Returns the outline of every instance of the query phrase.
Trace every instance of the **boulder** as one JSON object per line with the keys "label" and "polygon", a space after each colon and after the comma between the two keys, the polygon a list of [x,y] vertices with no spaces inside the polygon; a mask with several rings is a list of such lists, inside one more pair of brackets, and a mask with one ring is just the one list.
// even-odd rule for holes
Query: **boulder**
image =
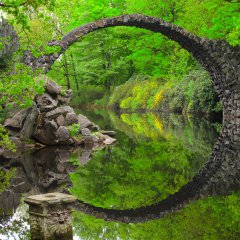
{"label": "boulder", "polygon": [[66,116],[66,123],[67,125],[71,125],[77,123],[78,123],[78,118],[76,114],[74,113],[67,113]]}
{"label": "boulder", "polygon": [[27,109],[22,110],[15,114],[12,118],[6,119],[6,121],[4,123],[4,127],[9,127],[14,128],[21,129],[28,113],[30,109],[31,108],[27,108]]}
{"label": "boulder", "polygon": [[44,93],[43,95],[39,96],[36,97],[36,102],[38,106],[39,107],[41,112],[47,112],[52,110],[57,107],[58,103],[58,100],[53,99],[48,93]]}
{"label": "boulder", "polygon": [[68,128],[63,126],[60,126],[57,131],[57,135],[60,142],[64,142],[68,140],[71,136],[70,137],[70,132]]}
{"label": "boulder", "polygon": [[58,86],[58,84],[53,81],[49,80],[48,80],[45,85],[45,88],[48,93],[53,95],[57,95],[60,94],[60,90],[62,89]]}
{"label": "boulder", "polygon": [[2,148],[0,148],[0,152],[3,157],[11,159],[12,158],[19,158],[21,156],[21,152],[23,145],[21,141],[18,137],[9,137],[9,141],[10,140],[12,144],[14,144],[16,151],[7,150]]}
{"label": "boulder", "polygon": [[66,90],[62,90],[60,94],[60,96],[68,98],[72,99],[71,98],[73,94],[72,90],[70,89]]}
{"label": "boulder", "polygon": [[46,114],[46,118],[51,119],[57,118],[58,116],[62,115],[66,115],[68,113],[74,113],[74,110],[69,106],[63,106],[59,107],[51,111]]}
{"label": "boulder", "polygon": [[91,135],[91,131],[87,128],[83,128],[82,130],[81,128],[81,134],[84,136],[90,136]]}
{"label": "boulder", "polygon": [[92,130],[98,130],[99,128],[98,126],[94,124],[85,116],[81,114],[79,114],[77,118],[78,118],[78,123],[80,124],[80,128],[82,129],[84,128],[88,128]]}
{"label": "boulder", "polygon": [[69,104],[71,100],[71,98],[70,97],[66,97],[59,95],[57,97],[58,101],[62,104]]}
{"label": "boulder", "polygon": [[94,144],[94,141],[92,136],[85,136],[84,138],[83,136],[82,142],[84,145],[86,149],[88,149],[93,148]]}
{"label": "boulder", "polygon": [[103,143],[107,145],[110,145],[114,143],[115,141],[116,143],[116,139],[109,137],[107,137],[105,141]]}
{"label": "boulder", "polygon": [[10,140],[12,144],[14,144],[16,149],[19,150],[22,148],[22,143],[19,138],[15,137],[9,137],[9,141]]}
{"label": "boulder", "polygon": [[75,143],[74,139],[70,138],[65,141],[61,142],[61,146],[62,145],[70,146],[75,144]]}
{"label": "boulder", "polygon": [[7,128],[7,130],[10,136],[16,137],[20,137],[20,129],[12,128]]}
{"label": "boulder", "polygon": [[72,96],[72,91],[68,90],[67,91],[62,93],[62,94],[57,96],[57,98],[61,104],[69,104],[71,100]]}
{"label": "boulder", "polygon": [[116,132],[114,131],[102,131],[100,132],[104,135],[107,135],[111,137],[112,137],[116,136]]}
{"label": "boulder", "polygon": [[42,129],[38,129],[34,132],[33,137],[35,139],[41,143],[47,145],[56,145],[58,142],[58,140],[56,132],[58,128],[57,124],[53,121],[46,122]]}
{"label": "boulder", "polygon": [[24,140],[29,139],[32,137],[34,130],[36,122],[37,119],[40,112],[36,105],[34,106],[33,106],[25,121],[22,129],[20,133],[20,139]]}
{"label": "boulder", "polygon": [[83,152],[79,160],[80,160],[81,165],[85,165],[86,164],[91,160],[92,150],[87,150],[83,151]]}
{"label": "boulder", "polygon": [[45,114],[47,113],[39,113],[36,123],[36,127],[38,128],[42,128],[44,126],[45,120]]}
{"label": "boulder", "polygon": [[56,119],[56,121],[59,127],[60,126],[65,126],[65,119],[63,115],[59,115]]}

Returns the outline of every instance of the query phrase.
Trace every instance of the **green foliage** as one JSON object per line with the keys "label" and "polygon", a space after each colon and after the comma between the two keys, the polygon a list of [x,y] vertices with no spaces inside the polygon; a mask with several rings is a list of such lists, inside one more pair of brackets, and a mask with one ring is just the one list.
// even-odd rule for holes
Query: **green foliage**
{"label": "green foliage", "polygon": [[[135,146],[131,141],[123,143],[124,147],[122,150],[119,148],[108,149],[94,153],[93,159],[85,167],[79,167],[76,173],[71,174],[71,180],[73,183],[72,193],[82,200],[92,203],[97,206],[102,206],[108,208],[126,209],[127,208],[135,208],[139,206],[152,204],[165,198],[176,191],[182,186],[186,184],[189,179],[193,176],[193,170],[190,163],[192,158],[190,151],[183,146],[180,142],[176,142],[176,139],[167,141],[163,139],[161,141],[155,142],[142,142]],[[111,162],[106,160],[111,158]]]}
{"label": "green foliage", "polygon": [[177,240],[200,240],[204,239],[209,240],[220,240],[238,239],[239,227],[239,203],[240,197],[238,193],[234,193],[228,196],[211,197],[193,202],[176,213],[171,213],[162,219],[136,224],[129,224],[105,221],[76,211],[73,212],[73,222],[75,233],[78,237],[84,240],[91,239],[103,239],[108,240],[117,239],[126,240],[130,239],[137,240],[141,239],[144,240],[172,239]]}
{"label": "green foliage", "polygon": [[186,78],[187,85],[183,90],[185,94],[187,102],[187,110],[191,112],[217,112],[221,111],[222,108],[216,93],[215,92],[213,86],[213,84],[206,72],[198,71],[194,71],[187,75]]}
{"label": "green foliage", "polygon": [[[216,136],[215,130],[211,128],[209,123],[202,119],[198,122],[188,122],[180,115],[174,115],[162,117],[152,113],[142,114],[121,114],[119,117],[111,112],[101,111],[104,118],[103,123],[109,122],[106,117],[110,113],[110,126],[117,130],[117,144],[111,147],[93,153],[92,160],[85,165],[79,166],[75,173],[70,174],[73,185],[71,192],[83,201],[99,206],[110,208],[135,208],[139,206],[151,204],[163,199],[175,192],[182,186],[188,182],[191,178],[208,159]],[[94,118],[89,118],[94,121]]]}
{"label": "green foliage", "polygon": [[129,81],[120,86],[115,89],[110,97],[109,106],[113,108],[132,109],[130,110],[142,109],[155,110],[179,112],[203,112],[207,113],[212,112],[217,112],[221,111],[221,105],[217,96],[214,90],[213,84],[206,72],[202,70],[198,70],[189,73],[182,82],[172,80],[165,83],[160,79],[153,79],[142,81]]}
{"label": "green foliage", "polygon": [[[1,107],[7,104],[10,105],[15,104],[24,107],[30,106],[35,95],[43,93],[44,89],[43,86],[44,82],[43,78],[38,78],[34,77],[39,73],[33,71],[27,66],[22,63],[16,62],[13,67],[10,67],[1,71],[0,80],[1,78],[0,87],[0,111]],[[14,72],[14,74],[10,73]]]}
{"label": "green foliage", "polygon": [[10,181],[15,175],[15,169],[13,168],[9,169],[11,170],[6,171],[2,169],[0,169],[0,193],[4,191],[4,190],[10,186]]}
{"label": "green foliage", "polygon": [[29,29],[29,27],[30,13],[36,11],[36,12],[40,11],[40,13],[43,9],[43,8],[51,10],[53,10],[54,7],[56,2],[55,0],[39,0],[31,1],[11,0],[6,0],[0,4],[0,8],[8,17],[12,24],[19,24],[21,25],[23,29]]}
{"label": "green foliage", "polygon": [[3,147],[1,148],[8,149],[14,151],[14,146],[9,139],[8,133],[7,132],[3,126],[3,125],[0,124],[0,148]]}
{"label": "green foliage", "polygon": [[77,136],[80,130],[80,124],[71,124],[73,125],[69,126],[69,129],[71,137],[73,137]]}
{"label": "green foliage", "polygon": [[[31,50],[36,57],[45,53],[49,54],[59,51],[58,47],[39,47],[54,39],[59,39],[71,30],[85,23],[98,19],[126,13],[137,13],[155,16],[183,27],[193,33],[204,37],[216,39],[225,39],[235,46],[239,44],[239,9],[240,5],[237,0],[226,1],[222,0],[201,1],[185,0],[176,1],[144,0],[140,2],[135,0],[115,0],[110,3],[106,0],[76,1],[51,0],[25,1],[10,0],[3,2],[0,6],[9,21],[13,23],[19,33],[21,48]],[[197,64],[190,54],[174,42],[159,34],[135,28],[116,27],[112,29],[104,29],[93,33],[85,37],[71,47],[69,51],[55,63],[50,75],[60,82],[79,91],[79,85],[100,85],[105,87],[101,96],[105,96],[104,92],[125,82],[134,75],[141,75],[168,80],[175,81],[176,85],[180,82],[191,72],[197,69]],[[134,97],[121,103],[123,107],[135,109],[144,108],[151,109],[155,108],[155,102],[152,95],[156,94],[147,88],[139,96],[144,98],[140,101]],[[177,90],[170,96],[174,96],[176,104],[183,100],[182,96],[176,96]],[[196,109],[197,100],[190,103],[188,109]],[[169,106],[179,111],[180,106]],[[207,101],[208,105],[200,108],[210,109]],[[119,107],[120,102],[112,101]],[[206,84],[200,88],[209,88]],[[202,97],[209,100],[209,96]],[[203,96],[194,96],[198,99]],[[220,109],[218,104],[215,109]],[[204,11],[204,18],[201,16]]]}
{"label": "green foliage", "polygon": [[76,86],[72,85],[72,88],[74,92],[74,96],[71,102],[72,105],[80,106],[93,105],[96,100],[103,98],[104,94],[104,88],[103,86],[91,85],[84,84],[80,84],[79,86],[79,90],[76,89]]}

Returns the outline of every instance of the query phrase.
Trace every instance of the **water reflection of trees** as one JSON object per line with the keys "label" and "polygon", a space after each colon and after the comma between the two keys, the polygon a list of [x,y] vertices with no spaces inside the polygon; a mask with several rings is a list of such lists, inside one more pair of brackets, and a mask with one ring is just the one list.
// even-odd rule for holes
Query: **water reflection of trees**
{"label": "water reflection of trees", "polygon": [[[20,203],[22,193],[33,193],[57,191],[67,191],[73,185],[72,192],[91,205],[80,202],[76,208],[82,211],[74,211],[74,232],[83,239],[148,239],[166,239],[170,236],[174,239],[201,239],[209,235],[211,239],[236,239],[238,226],[237,218],[239,194],[228,195],[233,191],[239,188],[239,167],[236,163],[239,156],[237,137],[233,132],[238,128],[225,127],[223,136],[218,141],[217,147],[211,159],[201,171],[194,177],[192,182],[188,183],[190,179],[200,168],[206,160],[214,138],[210,128],[202,121],[197,123],[203,127],[196,133],[199,128],[194,122],[166,121],[165,126],[163,120],[163,132],[155,139],[137,132],[130,133],[119,128],[117,145],[94,153],[92,159],[90,151],[76,151],[72,149],[54,149],[37,151],[33,153],[23,153],[7,161],[1,161],[3,169],[16,169],[15,178],[10,181],[10,185],[0,197],[7,200],[1,202],[3,228],[0,230],[0,234],[6,234],[10,229],[7,225]],[[145,206],[140,212],[130,210],[126,212],[116,211],[110,212],[103,208],[96,208],[92,205],[111,208],[127,208]],[[139,224],[132,224],[118,223],[115,221],[130,222],[135,222],[158,218],[162,219]],[[16,234],[26,223],[24,218],[13,227]],[[119,123],[110,124],[127,124],[119,117]],[[111,220],[113,222],[106,222],[95,217]],[[83,212],[94,215],[90,217]],[[193,199],[204,199],[193,202]],[[8,203],[8,211],[5,210]],[[153,204],[152,208],[147,205]],[[80,160],[83,165],[79,165]],[[167,128],[168,123],[171,127]]]}

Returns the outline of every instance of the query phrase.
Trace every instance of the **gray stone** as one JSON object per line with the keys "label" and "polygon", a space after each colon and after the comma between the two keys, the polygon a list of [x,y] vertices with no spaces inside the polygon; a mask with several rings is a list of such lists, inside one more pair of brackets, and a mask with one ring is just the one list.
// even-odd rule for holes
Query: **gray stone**
{"label": "gray stone", "polygon": [[58,100],[53,99],[48,93],[44,93],[43,95],[39,96],[36,97],[36,102],[38,106],[39,107],[41,112],[45,112],[50,111],[57,107],[58,103]]}
{"label": "gray stone", "polygon": [[73,94],[73,93],[71,89],[69,89],[65,91],[64,94],[66,97],[71,98]]}
{"label": "gray stone", "polygon": [[103,131],[105,130],[101,131],[102,134],[107,135],[111,137],[112,137],[116,136],[116,132],[114,131]]}
{"label": "gray stone", "polygon": [[78,118],[76,114],[74,113],[67,113],[66,116],[66,123],[67,125],[71,125],[75,123],[78,123]]}
{"label": "gray stone", "polygon": [[20,137],[20,129],[12,128],[7,128],[7,130],[10,136],[16,137]]}
{"label": "gray stone", "polygon": [[56,119],[56,123],[57,121],[58,126],[65,126],[65,117],[64,119],[63,115],[58,116]]}
{"label": "gray stone", "polygon": [[[30,215],[29,218],[31,235],[31,239],[73,239],[72,228],[72,216],[71,218],[72,211],[71,206],[76,200],[76,198],[72,196],[56,192],[52,192],[52,193],[30,196],[25,199],[25,203],[29,204],[29,211]],[[64,177],[62,174],[57,177]],[[45,214],[38,214],[43,213]]]}
{"label": "gray stone", "polygon": [[62,126],[58,128],[57,133],[58,138],[60,142],[62,142],[67,141],[70,137],[70,132],[68,128],[63,126]]}
{"label": "gray stone", "polygon": [[41,143],[47,145],[56,145],[58,142],[58,140],[56,132],[58,127],[56,123],[54,121],[50,121],[46,123],[45,124],[42,129],[38,129],[34,132],[33,137],[35,139]]}
{"label": "gray stone", "polygon": [[13,143],[14,144],[16,149],[19,150],[22,148],[22,143],[20,139],[16,137],[11,137],[9,138],[12,144]]}
{"label": "gray stone", "polygon": [[84,136],[82,140],[83,144],[84,144],[85,148],[89,149],[93,147],[94,145],[94,141],[92,136]]}
{"label": "gray stone", "polygon": [[10,137],[9,139],[14,146],[16,150],[16,151],[7,150],[0,147],[0,155],[2,155],[4,157],[9,159],[14,158],[19,158],[21,156],[21,152],[23,145],[21,141],[18,137]]}
{"label": "gray stone", "polygon": [[57,98],[61,104],[69,104],[71,100],[71,97],[67,97],[59,95],[58,94]]}
{"label": "gray stone", "polygon": [[61,146],[62,145],[70,146],[75,144],[75,140],[71,138],[70,138],[65,141],[61,142]]}
{"label": "gray stone", "polygon": [[46,114],[46,118],[47,118],[51,119],[56,118],[61,115],[66,115],[68,113],[74,113],[74,110],[69,106],[63,106],[56,108],[57,109],[51,111]]}
{"label": "gray stone", "polygon": [[80,160],[81,165],[86,165],[91,159],[92,150],[87,150],[83,151],[83,152],[79,160]]}
{"label": "gray stone", "polygon": [[73,94],[71,89],[67,90],[62,90],[61,93],[57,96],[57,100],[58,99],[60,103],[65,104],[69,104],[71,100],[72,96],[72,94]]}
{"label": "gray stone", "polygon": [[30,109],[31,108],[27,108],[27,109],[22,110],[15,114],[12,118],[6,119],[6,121],[4,123],[4,127],[10,127],[14,128],[21,129],[28,113]]}
{"label": "gray stone", "polygon": [[20,138],[23,140],[30,139],[32,137],[36,123],[37,118],[40,112],[38,108],[35,106],[33,106],[31,110],[26,119],[22,129],[20,133]]}
{"label": "gray stone", "polygon": [[94,130],[98,130],[98,126],[97,126],[90,121],[87,117],[81,114],[79,114],[77,118],[78,118],[78,123],[80,124],[80,128],[82,129],[84,128],[88,128]]}
{"label": "gray stone", "polygon": [[45,85],[45,88],[47,92],[54,95],[58,95],[59,94],[61,89],[58,85],[58,84],[53,81],[49,80],[48,80]]}
{"label": "gray stone", "polygon": [[107,145],[110,145],[114,143],[115,141],[116,143],[116,139],[109,137],[103,142],[103,143]]}
{"label": "gray stone", "polygon": [[91,135],[91,131],[87,128],[83,128],[82,130],[81,128],[81,134],[84,136],[90,136]]}

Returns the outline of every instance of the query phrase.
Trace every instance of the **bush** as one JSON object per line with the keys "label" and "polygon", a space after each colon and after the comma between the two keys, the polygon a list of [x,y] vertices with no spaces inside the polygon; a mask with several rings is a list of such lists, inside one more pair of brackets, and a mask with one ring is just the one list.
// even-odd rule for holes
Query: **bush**
{"label": "bush", "polygon": [[73,137],[77,136],[80,130],[80,124],[72,124],[72,125],[68,127],[70,132],[70,136]]}
{"label": "bush", "polygon": [[222,109],[219,99],[214,89],[213,83],[209,76],[205,71],[199,70],[198,71],[194,71],[189,74],[186,78],[185,81],[188,83],[184,93],[187,99],[188,104],[186,109],[190,112],[220,112]]}
{"label": "bush", "polygon": [[215,93],[212,81],[206,72],[202,70],[193,71],[187,75],[182,82],[171,81],[163,84],[163,80],[157,82],[157,79],[141,80],[133,79],[135,80],[130,80],[116,88],[110,98],[109,105],[112,107],[117,108],[137,110],[139,109],[178,112],[203,112],[207,113],[212,112],[219,112],[222,108],[216,93]]}

